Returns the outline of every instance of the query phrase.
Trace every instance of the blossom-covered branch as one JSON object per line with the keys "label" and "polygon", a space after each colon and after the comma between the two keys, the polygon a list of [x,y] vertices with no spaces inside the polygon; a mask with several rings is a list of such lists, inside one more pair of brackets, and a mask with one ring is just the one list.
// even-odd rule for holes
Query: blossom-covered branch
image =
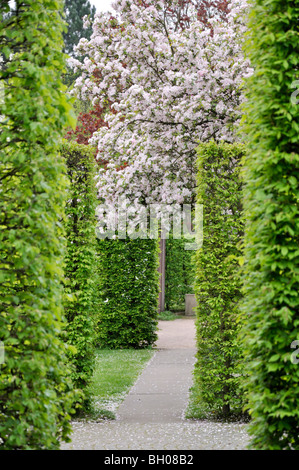
{"label": "blossom-covered branch", "polygon": [[[114,2],[115,17],[102,13],[96,16],[93,26],[93,34],[90,41],[81,40],[77,49],[88,56],[82,64],[73,59],[73,66],[82,70],[82,76],[77,80],[75,88],[81,98],[87,98],[103,107],[108,102],[112,103],[113,112],[109,112],[104,116],[109,128],[103,127],[93,134],[91,142],[98,146],[99,158],[110,162],[99,174],[98,184],[100,195],[108,202],[125,195],[133,200],[141,200],[145,203],[161,202],[166,204],[189,202],[194,197],[196,145],[198,141],[221,140],[231,142],[235,140],[234,127],[240,117],[239,105],[242,100],[240,88],[244,77],[250,73],[249,65],[242,55],[243,14],[246,6],[245,0],[231,0],[225,21],[218,15],[208,21],[210,27],[206,27],[204,22],[198,19],[198,10],[189,5],[188,20],[181,28],[176,27],[169,16],[165,20],[165,1],[155,0],[148,3],[131,0],[118,0]],[[162,17],[167,23],[167,29],[160,26]],[[181,0],[175,0],[171,5],[180,7]]]}

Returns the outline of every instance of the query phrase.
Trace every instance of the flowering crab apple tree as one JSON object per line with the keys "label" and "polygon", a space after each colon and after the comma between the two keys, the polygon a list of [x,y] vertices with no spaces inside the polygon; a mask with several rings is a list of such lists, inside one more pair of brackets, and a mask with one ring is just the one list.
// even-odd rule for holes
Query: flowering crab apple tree
{"label": "flowering crab apple tree", "polygon": [[[167,17],[170,18],[175,28],[184,29],[189,26],[191,18],[189,12],[191,7],[195,8],[198,19],[207,26],[212,26],[207,22],[211,16],[216,13],[225,21],[228,10],[228,0],[181,0],[174,6],[172,0],[163,2],[165,3],[164,9],[166,10]],[[68,130],[68,131],[65,137],[68,140],[74,140],[78,143],[88,145],[90,139],[95,131],[107,125],[103,118],[106,113],[105,109],[96,104],[90,108],[87,112],[80,112],[77,123],[76,128]],[[144,0],[135,0],[139,5],[148,6],[147,2]],[[113,103],[109,103],[110,107]],[[112,111],[111,106],[109,111]]]}
{"label": "flowering crab apple tree", "polygon": [[[70,58],[71,65],[82,73],[75,83],[75,89],[81,99],[88,99],[104,108],[108,103],[112,103],[104,118],[108,127],[102,127],[93,134],[89,142],[98,146],[98,158],[110,162],[99,173],[97,182],[100,197],[112,204],[124,195],[134,204],[162,203],[169,207],[173,204],[191,203],[194,199],[196,183],[196,149],[199,141],[220,140],[231,142],[235,140],[234,129],[240,115],[239,107],[242,97],[240,90],[243,78],[250,73],[250,67],[242,52],[243,23],[242,19],[246,6],[245,0],[232,0],[228,5],[228,11],[224,21],[221,14],[217,14],[211,19],[203,21],[198,14],[197,2],[177,0],[170,1],[117,0],[113,5],[116,14],[100,13],[96,15],[93,25],[93,33],[90,40],[81,39],[77,47],[78,51],[86,56],[83,63]],[[178,20],[172,9],[188,5],[188,12]]]}

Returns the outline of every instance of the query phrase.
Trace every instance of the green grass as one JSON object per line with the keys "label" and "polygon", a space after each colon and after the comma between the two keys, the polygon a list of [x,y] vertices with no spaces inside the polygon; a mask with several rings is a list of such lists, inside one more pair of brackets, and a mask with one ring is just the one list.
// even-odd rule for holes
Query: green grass
{"label": "green grass", "polygon": [[90,392],[92,396],[93,410],[90,414],[88,419],[115,419],[115,412],[120,403],[121,403],[154,353],[154,350],[148,349],[135,350],[135,349],[112,350],[108,349],[98,349],[96,352],[96,359],[95,368],[90,388]]}
{"label": "green grass", "polygon": [[160,312],[158,316],[158,320],[167,321],[171,321],[179,318],[183,318],[185,317],[184,315],[180,315],[176,313],[169,311],[162,311],[164,312]]}

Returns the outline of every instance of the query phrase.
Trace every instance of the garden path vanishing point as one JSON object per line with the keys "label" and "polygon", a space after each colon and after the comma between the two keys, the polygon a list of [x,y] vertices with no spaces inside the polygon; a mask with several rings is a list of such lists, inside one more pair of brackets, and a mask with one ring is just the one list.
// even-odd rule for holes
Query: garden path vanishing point
{"label": "garden path vanishing point", "polygon": [[206,421],[185,420],[184,414],[188,401],[189,390],[192,384],[192,373],[194,365],[196,348],[195,337],[195,325],[194,318],[185,318],[171,321],[160,321],[155,353],[139,377],[127,396],[116,411],[117,419],[112,421],[92,422],[73,422],[72,442],[60,445],[62,450],[72,449],[77,450],[226,450],[238,450],[245,449],[249,439],[244,424],[234,423],[218,423]]}

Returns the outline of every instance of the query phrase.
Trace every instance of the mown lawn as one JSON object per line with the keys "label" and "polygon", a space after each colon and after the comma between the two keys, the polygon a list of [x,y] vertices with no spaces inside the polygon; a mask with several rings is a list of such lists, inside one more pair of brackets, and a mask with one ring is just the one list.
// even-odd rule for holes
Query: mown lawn
{"label": "mown lawn", "polygon": [[90,391],[93,398],[93,406],[94,410],[92,418],[99,419],[115,419],[115,413],[117,408],[129,391],[148,362],[154,354],[154,350],[150,349],[135,350],[131,349],[114,350],[106,349],[98,349],[96,352],[96,363],[91,385],[90,386]]}

